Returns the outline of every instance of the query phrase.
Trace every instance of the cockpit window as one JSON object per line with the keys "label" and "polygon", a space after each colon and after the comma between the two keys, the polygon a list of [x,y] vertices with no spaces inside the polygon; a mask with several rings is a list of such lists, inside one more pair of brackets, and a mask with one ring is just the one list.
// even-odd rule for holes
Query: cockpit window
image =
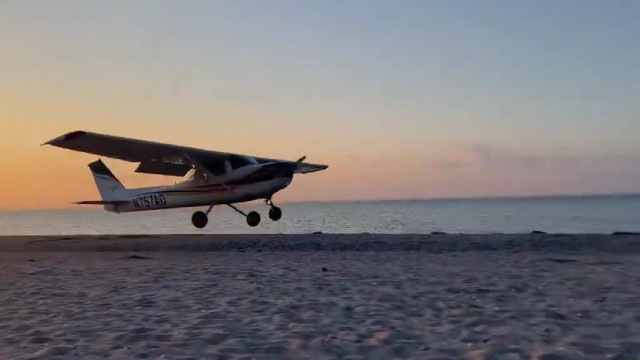
{"label": "cockpit window", "polygon": [[248,165],[253,164],[253,162],[249,159],[242,156],[234,155],[228,155],[228,160],[231,166],[232,170]]}
{"label": "cockpit window", "polygon": [[217,176],[221,176],[226,174],[226,170],[224,161],[218,161],[220,162],[209,163],[205,165],[206,168],[212,175]]}
{"label": "cockpit window", "polygon": [[196,173],[195,168],[191,168],[185,175],[184,178],[187,181],[193,181],[195,178]]}

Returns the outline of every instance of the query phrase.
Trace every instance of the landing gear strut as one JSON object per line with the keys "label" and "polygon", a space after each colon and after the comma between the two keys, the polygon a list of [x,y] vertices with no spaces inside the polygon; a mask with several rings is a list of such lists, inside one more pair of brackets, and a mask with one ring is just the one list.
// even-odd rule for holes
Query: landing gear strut
{"label": "landing gear strut", "polygon": [[252,211],[247,214],[246,214],[234,206],[230,204],[226,204],[230,207],[237,212],[245,216],[246,218],[247,224],[252,227],[253,227],[257,226],[260,222],[261,218],[260,219],[260,214],[254,211]]}
{"label": "landing gear strut", "polygon": [[[192,218],[192,223],[195,227],[200,229],[205,227],[208,222],[208,215],[211,211],[215,205],[211,205],[206,211],[197,211],[193,213]],[[255,211],[252,211],[247,214],[242,211],[231,204],[225,204],[245,217],[248,225],[252,227],[259,225],[261,218],[259,213]],[[282,211],[279,207],[275,206],[270,198],[264,201],[270,208],[268,215],[270,219],[274,221],[278,221],[282,216]]]}

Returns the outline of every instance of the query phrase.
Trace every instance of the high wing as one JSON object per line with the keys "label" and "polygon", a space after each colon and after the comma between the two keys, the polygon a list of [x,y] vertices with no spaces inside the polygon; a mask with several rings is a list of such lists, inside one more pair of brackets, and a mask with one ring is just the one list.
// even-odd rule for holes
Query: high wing
{"label": "high wing", "polygon": [[[46,142],[41,145],[50,145],[71,150],[103,156],[130,162],[140,163],[135,172],[176,176],[183,176],[195,165],[194,161],[204,165],[220,163],[230,156],[248,156],[246,155],[207,150],[190,147],[122,137],[95,133],[86,131],[73,131]],[[327,165],[307,163],[300,161],[283,160],[251,156],[259,163],[284,162],[298,165],[294,173],[309,173],[326,169]]]}

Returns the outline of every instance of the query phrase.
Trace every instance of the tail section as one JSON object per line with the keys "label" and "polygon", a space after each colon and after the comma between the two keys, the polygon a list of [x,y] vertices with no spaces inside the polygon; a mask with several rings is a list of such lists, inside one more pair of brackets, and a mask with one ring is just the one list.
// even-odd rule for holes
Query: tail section
{"label": "tail section", "polygon": [[103,204],[106,211],[117,212],[117,205],[126,199],[126,189],[122,184],[100,159],[88,165],[91,171],[101,197],[103,201],[85,201],[79,203],[88,204]]}

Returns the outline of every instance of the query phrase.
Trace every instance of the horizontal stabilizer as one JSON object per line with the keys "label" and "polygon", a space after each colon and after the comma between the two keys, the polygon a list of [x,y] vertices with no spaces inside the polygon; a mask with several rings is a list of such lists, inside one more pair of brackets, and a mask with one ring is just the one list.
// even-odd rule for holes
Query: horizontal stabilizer
{"label": "horizontal stabilizer", "polygon": [[107,201],[97,200],[94,200],[90,201],[82,201],[72,203],[74,204],[79,204],[98,205],[115,205],[124,204],[128,202],[129,201],[121,200],[115,200]]}

